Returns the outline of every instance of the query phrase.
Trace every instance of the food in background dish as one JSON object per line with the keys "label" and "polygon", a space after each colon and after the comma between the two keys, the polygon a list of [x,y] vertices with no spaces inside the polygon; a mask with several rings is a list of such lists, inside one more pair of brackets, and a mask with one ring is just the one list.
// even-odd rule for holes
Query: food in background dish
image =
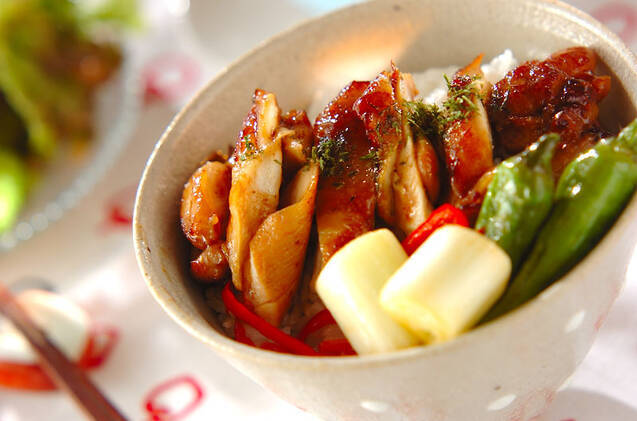
{"label": "food in background dish", "polygon": [[96,36],[107,28],[111,34],[119,25],[132,23],[136,18],[133,0],[107,0],[98,8],[89,9],[84,3],[67,0],[3,0],[0,4],[0,233],[12,225],[26,200],[29,187],[37,178],[38,171],[56,152],[63,142],[76,148],[92,138],[93,130],[93,103],[97,88],[112,76],[120,65],[122,53],[119,45]]}
{"label": "food in background dish", "polygon": [[596,57],[591,49],[575,47],[518,66],[509,51],[482,67],[482,55],[444,80],[444,90],[421,91],[426,100],[419,99],[415,81],[432,81],[427,74],[413,76],[393,66],[370,81],[351,81],[317,116],[313,126],[303,111],[294,110],[282,115],[273,93],[257,90],[230,160],[218,153],[195,172],[185,187],[181,205],[181,225],[192,246],[191,274],[208,285],[206,295],[227,333],[243,343],[269,350],[307,355],[334,355],[371,354],[449,340],[481,322],[489,321],[523,304],[573,267],[601,238],[625,206],[637,185],[637,120],[612,139],[598,122],[598,104],[610,90],[610,77],[595,75]]}

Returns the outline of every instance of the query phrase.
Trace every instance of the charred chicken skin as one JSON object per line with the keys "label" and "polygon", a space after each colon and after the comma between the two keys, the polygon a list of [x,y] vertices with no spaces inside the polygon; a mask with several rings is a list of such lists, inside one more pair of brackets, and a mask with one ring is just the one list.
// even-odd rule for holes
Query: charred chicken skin
{"label": "charred chicken skin", "polygon": [[553,162],[555,176],[560,175],[565,165],[578,154],[594,145],[604,134],[598,121],[599,103],[609,93],[611,81],[609,76],[596,76],[593,72],[597,62],[596,54],[590,49],[583,47],[574,47],[556,53],[543,61],[530,61],[523,64],[508,74],[494,86],[492,94],[487,104],[488,113],[495,136],[496,150],[498,157],[505,158],[521,151],[540,137],[543,133],[554,132],[561,135],[561,142],[557,149]]}
{"label": "charred chicken skin", "polygon": [[351,240],[373,228],[374,224],[376,197],[376,169],[373,160],[363,159],[373,151],[372,146],[366,135],[365,128],[352,107],[368,86],[368,82],[352,82],[330,103],[316,119],[314,133],[316,143],[314,157],[321,167],[321,171],[316,202],[316,217],[321,263],[325,264],[334,253]]}

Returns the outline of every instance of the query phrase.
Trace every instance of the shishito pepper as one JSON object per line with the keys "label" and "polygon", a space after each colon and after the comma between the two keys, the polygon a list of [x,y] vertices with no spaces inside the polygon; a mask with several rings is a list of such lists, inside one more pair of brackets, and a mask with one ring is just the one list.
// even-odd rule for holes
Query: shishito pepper
{"label": "shishito pepper", "polygon": [[502,162],[496,169],[481,208],[475,227],[494,241],[509,254],[514,269],[516,268],[524,254],[528,249],[551,209],[553,202],[554,185],[551,161],[555,147],[560,138],[558,134],[549,134],[542,137],[523,152]]}
{"label": "shishito pepper", "polygon": [[556,202],[527,259],[503,296],[484,318],[482,322],[491,320],[517,307],[532,298],[569,270],[592,249],[617,218],[631,197],[637,184],[637,119],[614,138],[602,140],[595,147],[580,155],[567,166],[559,180],[556,192]]}

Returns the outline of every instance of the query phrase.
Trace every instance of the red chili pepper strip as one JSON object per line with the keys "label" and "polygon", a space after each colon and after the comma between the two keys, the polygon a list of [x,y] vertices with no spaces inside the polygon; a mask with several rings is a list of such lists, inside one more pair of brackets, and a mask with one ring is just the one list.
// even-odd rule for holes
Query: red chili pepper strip
{"label": "red chili pepper strip", "polygon": [[24,365],[24,364],[0,361],[0,386],[7,388],[30,390],[56,390],[56,385],[42,369],[39,365]]}
{"label": "red chili pepper strip", "polygon": [[303,342],[283,332],[252,312],[240,302],[236,298],[231,290],[230,283],[227,283],[222,292],[222,299],[228,311],[233,314],[239,319],[253,327],[267,338],[273,341],[284,348],[289,352],[300,355],[315,356],[319,355],[315,350]]}
{"label": "red chili pepper strip", "polygon": [[287,353],[287,350],[279,345],[273,342],[264,342],[258,347],[265,350],[266,350],[283,353]]}
{"label": "red chili pepper strip", "polygon": [[299,340],[305,341],[308,336],[312,333],[328,325],[337,324],[330,312],[326,309],[325,309],[315,314],[306,324],[301,331],[297,336]]}
{"label": "red chili pepper strip", "polygon": [[245,329],[245,328],[240,320],[235,319],[234,330],[234,332],[235,340],[244,344],[252,346],[255,346],[254,342],[247,336]]}
{"label": "red chili pepper strip", "polygon": [[349,355],[357,355],[356,351],[352,347],[348,340],[343,338],[344,339],[326,340],[322,341],[318,347],[320,353],[324,355],[334,356]]}
{"label": "red chili pepper strip", "polygon": [[423,223],[408,236],[403,240],[402,245],[408,255],[410,255],[437,229],[448,224],[454,224],[468,227],[469,223],[467,218],[463,212],[450,204],[444,204],[433,211],[424,223]]}

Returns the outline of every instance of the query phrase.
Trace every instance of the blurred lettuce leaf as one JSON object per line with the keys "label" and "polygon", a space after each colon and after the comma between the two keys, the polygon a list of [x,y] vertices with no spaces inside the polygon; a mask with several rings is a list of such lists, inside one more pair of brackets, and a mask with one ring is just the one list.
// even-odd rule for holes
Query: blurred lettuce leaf
{"label": "blurred lettuce leaf", "polygon": [[60,141],[89,141],[92,135],[93,125],[93,96],[95,89],[115,72],[121,61],[120,48],[110,41],[104,41],[103,35],[110,40],[116,39],[122,29],[140,27],[136,0],[104,0],[99,2],[83,0],[0,0],[0,232],[12,225],[25,200],[32,173],[26,164],[27,159],[39,162],[53,156]]}
{"label": "blurred lettuce leaf", "polygon": [[0,92],[0,149],[9,149],[14,151],[25,152],[25,147],[26,135],[24,127],[20,118],[9,105],[3,95]]}
{"label": "blurred lettuce leaf", "polygon": [[88,5],[89,2],[82,2],[78,3],[78,7],[83,15],[82,22],[90,28],[93,24],[106,24],[125,29],[138,29],[142,27],[142,20],[139,14],[138,3],[134,0],[104,0],[96,4]]}
{"label": "blurred lettuce leaf", "polygon": [[[54,154],[59,139],[88,140],[92,135],[92,90],[106,78],[102,74],[111,73],[119,64],[120,57],[113,45],[95,43],[90,38],[90,28],[99,24],[117,25],[121,27],[136,25],[139,20],[136,10],[136,2],[132,0],[108,0],[92,8],[67,0],[1,0],[0,5],[0,88],[11,105],[21,117],[28,131],[30,151],[34,154],[46,158]],[[87,75],[87,68],[97,74],[92,81]],[[92,60],[93,70],[85,65],[86,57]]]}
{"label": "blurred lettuce leaf", "polygon": [[6,150],[0,149],[0,233],[12,226],[16,218],[26,199],[29,181],[28,171],[22,159],[14,153]]}

